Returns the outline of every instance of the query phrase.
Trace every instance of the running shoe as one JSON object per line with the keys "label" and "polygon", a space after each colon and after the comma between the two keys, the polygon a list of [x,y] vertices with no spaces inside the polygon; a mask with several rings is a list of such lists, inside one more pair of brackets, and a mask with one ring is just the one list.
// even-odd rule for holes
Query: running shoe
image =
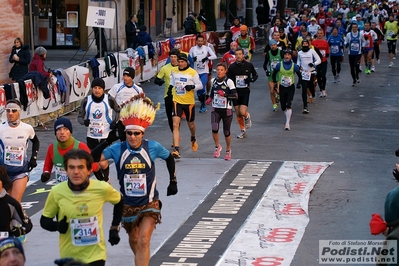
{"label": "running shoe", "polygon": [[290,131],[290,125],[288,124],[284,124],[284,130],[289,131]]}
{"label": "running shoe", "polygon": [[359,77],[357,80],[357,83],[360,83],[361,81]]}
{"label": "running shoe", "polygon": [[337,78],[337,82],[340,83],[340,75],[338,73]]}
{"label": "running shoe", "polygon": [[276,103],[279,103],[280,101],[280,96],[277,92],[276,94]]}
{"label": "running shoe", "polygon": [[362,66],[359,66],[359,71],[362,72]]}
{"label": "running shoe", "polygon": [[278,105],[277,104],[273,104],[273,111],[277,111],[278,109]]}
{"label": "running shoe", "polygon": [[308,114],[309,112],[308,108],[306,107],[305,107],[302,112],[304,114]]}
{"label": "running shoe", "polygon": [[173,158],[177,159],[181,158],[180,152],[176,149],[174,149],[171,153]]}
{"label": "running shoe", "polygon": [[200,113],[205,113],[207,110],[206,106],[204,105],[206,104],[201,104],[201,106],[199,112]]}
{"label": "running shoe", "polygon": [[196,140],[194,139],[195,140],[191,140],[191,148],[193,152],[196,152],[198,149],[198,145]]}
{"label": "running shoe", "polygon": [[372,66],[371,68],[371,72],[375,72],[375,66]]}
{"label": "running shoe", "polygon": [[334,76],[334,80],[333,83],[337,83],[338,81],[337,80],[337,76]]}
{"label": "running shoe", "polygon": [[376,60],[379,65],[380,63],[380,59],[379,58]]}
{"label": "running shoe", "polygon": [[246,118],[244,118],[245,125],[246,129],[249,129],[252,125],[252,123],[249,112],[248,115],[248,117]]}
{"label": "running shoe", "polygon": [[246,135],[246,130],[241,130],[241,133],[237,135],[237,138],[241,139],[245,138],[247,134]]}
{"label": "running shoe", "polygon": [[299,83],[296,85],[296,89],[301,89],[301,85]]}
{"label": "running shoe", "polygon": [[365,73],[367,74],[371,74],[371,70],[367,68],[366,67]]}
{"label": "running shoe", "polygon": [[323,97],[327,97],[327,95],[326,90],[323,90],[322,93],[323,93]]}
{"label": "running shoe", "polygon": [[226,153],[224,159],[224,160],[229,161],[231,160],[231,150],[230,150],[226,151]]}
{"label": "running shoe", "polygon": [[353,87],[355,87],[356,83],[356,81],[353,81],[352,86]]}
{"label": "running shoe", "polygon": [[222,149],[222,146],[219,144],[216,148],[215,146],[215,150],[213,154],[214,156],[214,158],[216,158],[220,157],[220,153]]}
{"label": "running shoe", "polygon": [[323,92],[324,91],[320,91],[319,95],[319,99],[320,98],[324,97]]}
{"label": "running shoe", "polygon": [[390,68],[394,66],[394,63],[392,62],[391,61],[388,67]]}

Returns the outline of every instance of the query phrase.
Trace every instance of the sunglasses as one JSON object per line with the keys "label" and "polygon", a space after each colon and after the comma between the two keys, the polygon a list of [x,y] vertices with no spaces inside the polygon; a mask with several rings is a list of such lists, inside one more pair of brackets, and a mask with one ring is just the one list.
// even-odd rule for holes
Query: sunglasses
{"label": "sunglasses", "polygon": [[18,109],[13,109],[7,108],[6,111],[8,113],[13,112],[11,113],[15,113],[19,111]]}
{"label": "sunglasses", "polygon": [[126,135],[127,134],[130,136],[135,135],[133,136],[138,136],[142,134],[142,132],[136,132],[138,131],[134,132],[130,131],[126,131]]}

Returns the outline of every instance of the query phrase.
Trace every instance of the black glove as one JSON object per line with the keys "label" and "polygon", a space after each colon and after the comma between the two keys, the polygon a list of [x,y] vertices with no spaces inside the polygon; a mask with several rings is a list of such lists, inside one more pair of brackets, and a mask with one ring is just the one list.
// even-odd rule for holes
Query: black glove
{"label": "black glove", "polygon": [[61,258],[63,259],[58,259],[53,262],[59,266],[63,266],[67,264],[69,262],[74,261],[74,259],[72,258]]}
{"label": "black glove", "polygon": [[398,148],[395,152],[395,156],[398,157],[399,157],[399,150]]}
{"label": "black glove", "polygon": [[345,48],[349,48],[349,44],[348,42],[345,46]]}
{"label": "black glove", "polygon": [[33,169],[33,168],[37,167],[37,163],[35,158],[32,157],[29,162],[28,165],[28,170],[30,173]]}
{"label": "black glove", "polygon": [[251,82],[252,82],[252,78],[249,78],[249,77],[245,79],[245,83],[248,84]]}
{"label": "black glove", "polygon": [[394,171],[392,173],[395,179],[399,182],[399,173],[396,168],[392,170]]}
{"label": "black glove", "polygon": [[309,63],[308,66],[310,67],[314,67],[314,64],[313,63]]}
{"label": "black glove", "polygon": [[51,173],[47,172],[43,172],[41,175],[41,182],[43,182],[43,183],[48,181],[50,179]]}
{"label": "black glove", "polygon": [[249,59],[249,56],[247,55],[243,58],[245,59]]}
{"label": "black glove", "polygon": [[270,76],[271,75],[270,71],[266,70],[266,76]]}
{"label": "black glove", "polygon": [[392,38],[396,38],[397,36],[397,34],[394,34],[390,37]]}
{"label": "black glove", "polygon": [[197,62],[197,57],[195,55],[193,58],[194,63],[196,60]]}
{"label": "black glove", "polygon": [[201,62],[204,63],[209,59],[206,57],[202,59]]}
{"label": "black glove", "polygon": [[164,84],[165,82],[161,79],[157,77],[156,77],[154,81],[154,83],[160,86]]}
{"label": "black glove", "polygon": [[195,89],[195,85],[187,85],[184,87],[186,91],[190,91],[194,89]]}
{"label": "black glove", "polygon": [[87,128],[90,124],[90,119],[85,119],[84,122],[84,124]]}
{"label": "black glove", "polygon": [[26,234],[26,230],[25,227],[12,227],[10,234],[15,237],[20,237],[18,236],[24,235]]}
{"label": "black glove", "polygon": [[58,229],[57,229],[61,234],[65,234],[67,232],[69,225],[67,221],[66,222],[67,218],[65,215],[64,218],[58,222]]}
{"label": "black glove", "polygon": [[112,246],[115,245],[117,245],[120,241],[119,233],[117,229],[111,229],[109,232],[109,238],[108,242],[110,242]]}
{"label": "black glove", "polygon": [[252,48],[251,50],[250,48],[249,53],[253,54],[253,52],[254,52]]}
{"label": "black glove", "polygon": [[177,194],[178,190],[177,186],[177,182],[172,181],[171,180],[167,189],[167,196],[173,195]]}
{"label": "black glove", "polygon": [[117,125],[117,121],[112,121],[110,125],[110,129],[112,130],[116,129]]}

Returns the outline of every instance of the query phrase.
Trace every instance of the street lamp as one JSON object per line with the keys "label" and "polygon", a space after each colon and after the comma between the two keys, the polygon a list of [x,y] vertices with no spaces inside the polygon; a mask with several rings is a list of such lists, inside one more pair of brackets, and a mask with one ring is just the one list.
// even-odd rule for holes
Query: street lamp
{"label": "street lamp", "polygon": [[232,0],[226,0],[226,12],[225,10],[226,16],[225,15],[226,19],[226,20],[224,24],[224,30],[230,30],[231,24],[229,19],[229,15],[230,11],[229,13],[230,9],[229,11],[230,1]]}

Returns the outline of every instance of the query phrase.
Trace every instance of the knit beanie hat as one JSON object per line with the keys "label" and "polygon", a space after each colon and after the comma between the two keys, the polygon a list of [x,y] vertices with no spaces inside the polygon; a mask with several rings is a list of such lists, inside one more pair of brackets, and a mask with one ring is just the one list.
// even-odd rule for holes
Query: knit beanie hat
{"label": "knit beanie hat", "polygon": [[71,121],[69,119],[62,117],[61,117],[57,119],[54,125],[54,131],[56,135],[56,131],[61,128],[64,127],[68,128],[71,133],[73,133],[73,130]]}
{"label": "knit beanie hat", "polygon": [[13,238],[5,238],[1,240],[0,241],[0,257],[2,253],[3,252],[10,248],[17,248],[22,254],[24,258],[24,260],[26,260],[24,252],[24,250],[20,241],[16,238],[12,237]]}
{"label": "knit beanie hat", "polygon": [[96,78],[92,81],[91,86],[91,88],[93,88],[97,86],[102,87],[100,88],[105,89],[105,83],[103,79],[101,78]]}
{"label": "knit beanie hat", "polygon": [[124,69],[123,74],[123,75],[127,75],[131,77],[133,80],[135,77],[135,71],[132,67],[128,67]]}

